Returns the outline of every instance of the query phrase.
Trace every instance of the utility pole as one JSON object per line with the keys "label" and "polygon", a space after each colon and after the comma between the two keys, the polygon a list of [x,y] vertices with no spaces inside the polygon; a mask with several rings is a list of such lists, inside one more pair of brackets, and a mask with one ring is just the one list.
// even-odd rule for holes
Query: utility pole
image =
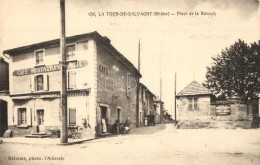
{"label": "utility pole", "polygon": [[[139,86],[140,82],[140,79],[138,74],[137,83],[137,100],[136,109],[137,107],[136,114],[137,112],[136,118],[137,124],[138,122],[137,126],[139,126],[140,122],[139,117],[140,119],[139,112],[139,99],[140,85]],[[138,51],[138,71],[140,74],[140,40],[139,38]]]}
{"label": "utility pole", "polygon": [[162,46],[161,44],[160,51],[160,123],[162,123],[163,119],[163,111],[162,96],[162,55],[161,48],[162,50]]}
{"label": "utility pole", "polygon": [[176,111],[177,107],[176,100],[177,102],[176,95],[176,88],[177,84],[176,86],[177,79],[176,81],[177,75],[175,71],[175,95],[174,93],[175,99],[175,110],[174,108],[175,112],[174,110],[175,116],[175,121],[177,121],[177,113],[176,115],[177,111],[177,109]]}
{"label": "utility pole", "polygon": [[66,64],[66,45],[65,26],[65,0],[60,0],[60,4],[61,22],[61,31],[60,46],[60,50],[62,58],[61,64],[62,88],[61,93],[61,103],[62,115],[62,119],[61,136],[60,143],[68,143],[67,124],[67,86],[66,69],[67,71]]}

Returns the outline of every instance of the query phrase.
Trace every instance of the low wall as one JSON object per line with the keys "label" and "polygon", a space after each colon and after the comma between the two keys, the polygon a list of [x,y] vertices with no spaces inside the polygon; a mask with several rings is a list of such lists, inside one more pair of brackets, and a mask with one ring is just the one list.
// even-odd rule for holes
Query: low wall
{"label": "low wall", "polygon": [[[196,115],[192,116],[185,117],[179,118],[179,128],[188,129],[209,128],[231,129],[241,128],[245,129],[254,128],[259,128],[259,120],[255,120],[255,118],[259,117],[258,110],[258,103],[253,103],[248,106],[245,104],[241,104],[219,105],[211,105],[207,113],[202,114],[201,112],[199,117],[196,117]],[[221,113],[220,106],[224,106],[225,110]]]}

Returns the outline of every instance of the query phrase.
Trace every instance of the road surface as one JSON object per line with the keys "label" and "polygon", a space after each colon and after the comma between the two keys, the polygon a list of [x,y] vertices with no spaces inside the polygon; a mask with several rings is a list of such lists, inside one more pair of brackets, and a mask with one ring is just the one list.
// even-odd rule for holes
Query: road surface
{"label": "road surface", "polygon": [[128,135],[121,135],[113,137],[109,137],[91,141],[80,144],[66,146],[52,145],[13,144],[9,143],[0,144],[0,164],[6,165],[25,164],[64,164],[111,165],[119,164],[130,165],[162,165],[185,164],[190,165],[194,164],[199,165],[243,165],[260,164],[260,129],[251,129],[247,130],[241,129],[232,130],[206,129],[174,129],[174,125],[170,124],[165,125],[161,124],[154,127],[139,128]]}

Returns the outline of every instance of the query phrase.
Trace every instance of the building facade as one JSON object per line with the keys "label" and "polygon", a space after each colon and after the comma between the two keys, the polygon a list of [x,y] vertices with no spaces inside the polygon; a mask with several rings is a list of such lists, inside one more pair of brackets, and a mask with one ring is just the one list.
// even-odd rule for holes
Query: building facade
{"label": "building facade", "polygon": [[211,94],[209,90],[197,82],[193,81],[186,87],[180,92],[176,95],[177,101],[177,118],[180,124],[181,123],[186,124],[191,122],[202,121],[206,121],[210,119],[211,117],[210,112],[211,114],[210,108],[211,98]]}
{"label": "building facade", "polygon": [[[141,76],[135,67],[120,53],[111,45],[110,40],[106,37],[102,37],[98,32],[96,32],[78,35],[66,38],[67,74],[67,87],[68,127],[75,127],[73,126],[83,127],[83,137],[92,138],[100,134],[105,133],[110,131],[110,127],[116,119],[124,120],[129,119],[134,126],[136,122],[135,118],[136,112],[135,106],[136,102],[136,88],[132,87],[131,82],[134,86],[135,79]],[[14,105],[11,110],[8,110],[8,128],[13,131],[14,136],[23,136],[35,132],[45,132],[49,129],[57,128],[61,127],[61,99],[60,95],[61,87],[61,66],[60,41],[58,39],[3,51],[10,56],[10,95]]]}
{"label": "building facade", "polygon": [[143,126],[149,123],[145,123],[145,118],[146,118],[150,115],[154,116],[154,122],[158,123],[157,122],[158,119],[160,114],[158,110],[158,106],[156,102],[156,97],[144,84],[140,83],[139,98],[139,126]]}

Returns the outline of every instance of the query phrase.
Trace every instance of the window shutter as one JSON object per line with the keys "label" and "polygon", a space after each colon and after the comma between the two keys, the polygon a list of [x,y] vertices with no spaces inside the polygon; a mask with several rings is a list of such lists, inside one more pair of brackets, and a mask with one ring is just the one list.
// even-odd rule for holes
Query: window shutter
{"label": "window shutter", "polygon": [[30,87],[31,85],[31,91],[35,91],[35,76],[32,75],[31,78],[31,82]]}
{"label": "window shutter", "polygon": [[69,125],[76,125],[76,108],[69,108]]}
{"label": "window shutter", "polygon": [[32,124],[31,115],[31,108],[30,107],[26,107],[26,122],[27,120],[26,124],[29,126],[33,125]]}
{"label": "window shutter", "polygon": [[101,124],[101,109],[99,105],[97,107],[97,123],[100,124]]}
{"label": "window shutter", "polygon": [[17,108],[15,112],[16,112],[16,115],[14,116],[17,116],[16,120],[16,124],[19,125],[20,125],[21,113],[19,112],[19,108]]}
{"label": "window shutter", "polygon": [[76,72],[72,71],[70,72],[68,72],[68,88],[71,89],[76,88]]}
{"label": "window shutter", "polygon": [[44,74],[43,78],[43,82],[44,84],[43,83],[44,87],[44,90],[47,91],[49,90],[49,75],[48,74]]}

